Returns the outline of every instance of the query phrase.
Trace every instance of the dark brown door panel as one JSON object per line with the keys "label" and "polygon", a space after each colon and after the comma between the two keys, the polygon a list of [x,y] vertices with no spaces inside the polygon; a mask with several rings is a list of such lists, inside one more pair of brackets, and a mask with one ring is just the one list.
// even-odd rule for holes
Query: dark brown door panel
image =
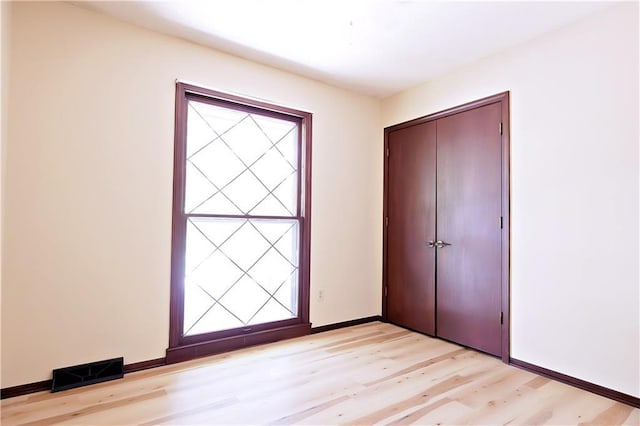
{"label": "dark brown door panel", "polygon": [[437,120],[438,147],[437,152],[437,238],[447,244],[437,249],[437,335],[450,340],[496,355],[501,355],[501,221],[501,159],[502,149],[500,129],[501,117],[501,103],[495,103]]}
{"label": "dark brown door panel", "polygon": [[389,154],[388,169],[387,283],[388,292],[386,309],[388,321],[431,335],[435,335],[435,249],[428,246],[428,241],[435,240],[436,136],[436,124],[432,122],[410,127],[391,132],[388,137]]}

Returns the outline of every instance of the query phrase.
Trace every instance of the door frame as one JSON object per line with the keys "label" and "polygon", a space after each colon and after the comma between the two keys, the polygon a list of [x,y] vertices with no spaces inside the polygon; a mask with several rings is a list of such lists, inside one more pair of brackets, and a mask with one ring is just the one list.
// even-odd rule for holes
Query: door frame
{"label": "door frame", "polygon": [[383,260],[382,283],[382,320],[387,322],[387,275],[388,271],[387,264],[388,195],[389,185],[388,178],[389,156],[389,134],[393,131],[425,123],[456,114],[492,104],[501,103],[502,136],[501,207],[503,230],[501,240],[501,304],[503,316],[501,330],[501,358],[503,362],[509,363],[510,345],[510,128],[509,91],[506,91],[431,114],[384,128],[384,149],[383,153],[384,161],[383,206]]}

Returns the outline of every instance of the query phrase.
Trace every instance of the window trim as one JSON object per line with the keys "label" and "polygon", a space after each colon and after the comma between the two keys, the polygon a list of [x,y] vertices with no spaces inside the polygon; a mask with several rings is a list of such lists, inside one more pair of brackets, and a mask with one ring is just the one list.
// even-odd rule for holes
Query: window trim
{"label": "window trim", "polygon": [[[167,351],[167,363],[177,362],[261,343],[310,334],[309,312],[310,290],[310,239],[311,207],[311,147],[312,117],[311,113],[276,105],[262,101],[216,91],[177,81],[175,96],[175,118],[173,180],[170,300],[169,344]],[[190,99],[217,105],[227,104],[238,110],[276,117],[288,116],[299,123],[300,135],[298,186],[298,215],[285,218],[298,220],[300,229],[299,260],[298,317],[264,324],[189,336],[183,336],[184,286],[184,259],[186,236],[186,215],[184,211],[185,186],[187,121],[188,103]]]}

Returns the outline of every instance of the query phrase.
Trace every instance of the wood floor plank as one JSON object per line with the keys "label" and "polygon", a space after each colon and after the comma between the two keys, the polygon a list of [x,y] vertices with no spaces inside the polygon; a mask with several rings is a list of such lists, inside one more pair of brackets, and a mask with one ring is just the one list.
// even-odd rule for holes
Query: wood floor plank
{"label": "wood floor plank", "polygon": [[31,421],[24,423],[20,423],[24,426],[47,425],[55,425],[71,419],[77,419],[95,413],[108,411],[112,412],[120,407],[127,407],[127,410],[132,405],[141,400],[147,400],[160,397],[166,395],[165,390],[158,390],[153,392],[148,393],[136,397],[120,399],[105,403],[97,404],[75,410],[56,416],[50,416]]}
{"label": "wood floor plank", "polygon": [[639,425],[640,410],[502,363],[498,359],[388,324],[376,322],[326,332],[130,374],[119,380],[52,394],[45,392],[3,400],[0,404],[2,425],[47,425],[51,424],[98,425],[203,424],[336,424],[363,425],[374,424],[397,425],[417,424],[604,425]]}
{"label": "wood floor plank", "polygon": [[482,374],[481,372],[466,376],[455,375],[437,384],[424,389],[415,395],[401,402],[383,407],[355,420],[354,424],[372,424],[380,422],[384,420],[398,412],[411,408],[419,407],[432,400],[439,397],[446,392],[471,382]]}
{"label": "wood floor plank", "polygon": [[469,351],[461,348],[454,351],[445,353],[441,355],[422,361],[413,364],[400,370],[376,380],[371,381],[365,384],[366,386],[370,386],[374,385],[383,381],[390,380],[396,378],[428,366],[433,365],[446,360],[451,359],[457,355],[463,354]]}

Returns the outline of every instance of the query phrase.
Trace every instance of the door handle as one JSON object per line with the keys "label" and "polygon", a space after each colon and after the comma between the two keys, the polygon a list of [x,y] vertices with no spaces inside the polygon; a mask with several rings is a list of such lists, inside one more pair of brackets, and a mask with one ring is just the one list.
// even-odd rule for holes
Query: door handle
{"label": "door handle", "polygon": [[443,240],[440,240],[436,241],[435,244],[434,244],[436,248],[442,248],[446,246],[450,246],[452,244],[442,241]]}
{"label": "door handle", "polygon": [[430,248],[434,248],[436,243],[432,240],[425,242],[425,244]]}

